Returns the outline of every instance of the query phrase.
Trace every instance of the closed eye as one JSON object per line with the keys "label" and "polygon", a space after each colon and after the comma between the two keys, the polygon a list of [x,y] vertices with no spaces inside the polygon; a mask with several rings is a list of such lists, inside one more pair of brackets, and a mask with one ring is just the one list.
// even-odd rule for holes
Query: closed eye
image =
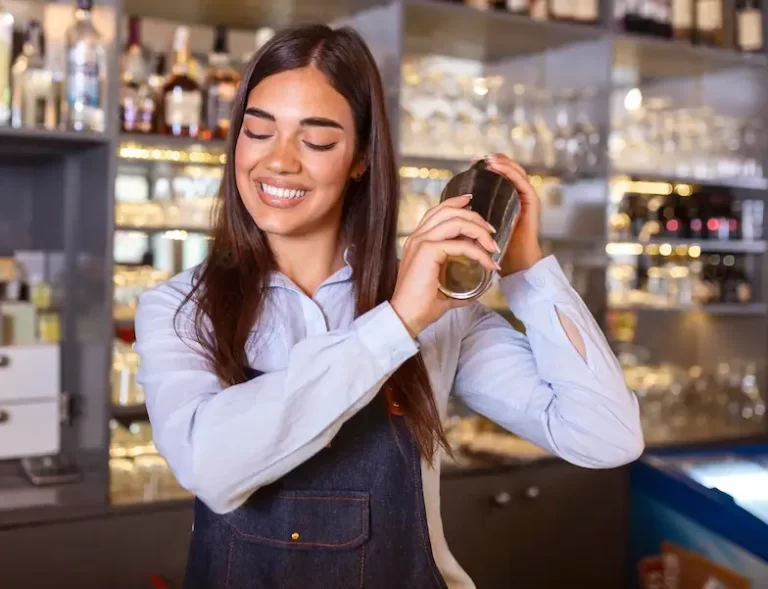
{"label": "closed eye", "polygon": [[267,134],[257,134],[253,133],[247,129],[242,130],[246,136],[253,139],[260,140],[264,140],[269,138],[273,135]]}
{"label": "closed eye", "polygon": [[328,151],[334,148],[339,142],[334,142],[327,144],[320,145],[311,143],[307,141],[303,141],[304,144],[311,149],[322,152]]}

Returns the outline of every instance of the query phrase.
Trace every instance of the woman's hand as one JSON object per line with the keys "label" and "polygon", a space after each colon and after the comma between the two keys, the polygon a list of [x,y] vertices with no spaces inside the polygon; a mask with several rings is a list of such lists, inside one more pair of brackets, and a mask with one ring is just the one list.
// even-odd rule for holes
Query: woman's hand
{"label": "woman's hand", "polygon": [[390,303],[410,333],[414,337],[452,308],[465,305],[472,301],[461,301],[450,299],[438,290],[438,277],[442,266],[449,256],[465,256],[478,262],[491,273],[500,268],[489,255],[498,251],[498,246],[491,235],[491,228],[480,215],[464,208],[470,203],[471,195],[465,195],[447,200],[429,210],[406,243],[402,254],[396,286]]}
{"label": "woman's hand", "polygon": [[507,178],[513,183],[519,194],[521,202],[521,212],[517,225],[510,239],[508,247],[504,257],[501,261],[501,275],[504,276],[530,268],[544,257],[539,242],[539,232],[541,203],[535,190],[530,183],[526,172],[520,165],[507,156],[500,154],[493,154],[486,157],[487,168]]}

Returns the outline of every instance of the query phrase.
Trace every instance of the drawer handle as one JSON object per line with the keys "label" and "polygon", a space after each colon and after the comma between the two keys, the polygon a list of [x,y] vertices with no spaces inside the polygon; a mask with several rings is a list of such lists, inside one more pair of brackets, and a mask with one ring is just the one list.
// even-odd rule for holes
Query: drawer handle
{"label": "drawer handle", "polygon": [[11,359],[9,356],[5,355],[0,355],[0,368],[4,368],[8,367],[11,363]]}
{"label": "drawer handle", "polygon": [[491,500],[491,504],[496,507],[505,507],[511,502],[512,498],[510,494],[505,491],[501,491],[493,496]]}
{"label": "drawer handle", "polygon": [[10,421],[10,413],[7,411],[0,409],[0,425],[1,425],[9,421]]}
{"label": "drawer handle", "polygon": [[540,488],[536,486],[530,486],[526,488],[525,493],[525,497],[528,499],[535,499],[539,497],[540,495]]}

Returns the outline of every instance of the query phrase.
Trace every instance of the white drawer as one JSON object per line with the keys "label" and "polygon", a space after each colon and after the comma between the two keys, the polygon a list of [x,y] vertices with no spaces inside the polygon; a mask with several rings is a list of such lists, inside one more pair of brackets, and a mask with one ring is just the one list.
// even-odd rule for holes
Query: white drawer
{"label": "white drawer", "polygon": [[58,397],[60,390],[60,349],[58,344],[44,344],[25,346],[10,346],[0,347],[0,402],[11,400],[33,400],[52,399]]}
{"label": "white drawer", "polygon": [[0,402],[0,460],[58,453],[60,445],[59,403],[55,400],[41,403],[13,404]]}

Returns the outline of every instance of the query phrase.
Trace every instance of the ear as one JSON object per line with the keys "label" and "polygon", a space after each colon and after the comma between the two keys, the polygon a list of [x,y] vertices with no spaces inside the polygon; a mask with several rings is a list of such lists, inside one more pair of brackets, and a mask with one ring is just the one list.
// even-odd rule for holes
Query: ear
{"label": "ear", "polygon": [[367,168],[367,157],[363,154],[358,157],[356,163],[352,167],[350,171],[350,178],[355,181],[359,180],[360,178],[365,172]]}

